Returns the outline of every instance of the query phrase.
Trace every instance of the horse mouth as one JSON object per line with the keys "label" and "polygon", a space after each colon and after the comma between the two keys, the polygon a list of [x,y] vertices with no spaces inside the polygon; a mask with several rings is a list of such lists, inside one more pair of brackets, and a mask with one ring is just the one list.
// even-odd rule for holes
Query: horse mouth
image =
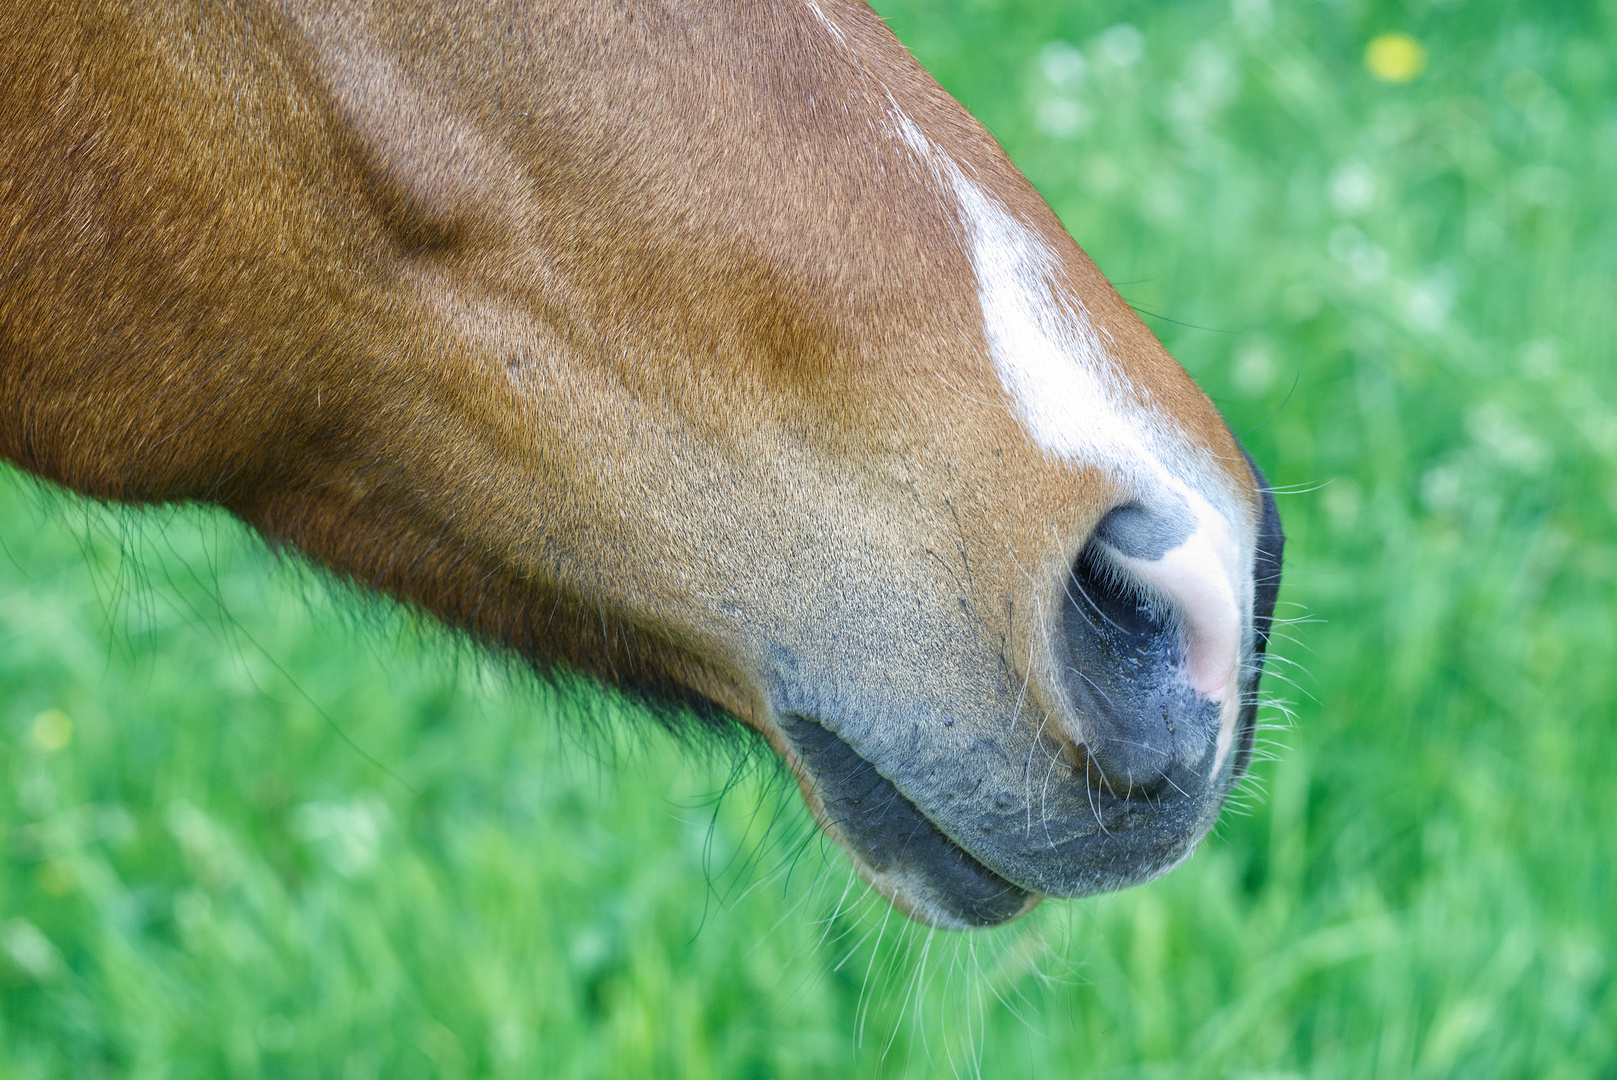
{"label": "horse mouth", "polygon": [[798,758],[800,782],[827,830],[842,843],[865,878],[903,912],[927,924],[958,929],[988,927],[1010,921],[1031,910],[1044,896],[997,875],[946,834],[870,762],[832,731],[811,719],[790,715],[780,723]]}
{"label": "horse mouth", "polygon": [[992,867],[951,836],[867,758],[823,724],[803,715],[787,715],[777,721],[792,751],[792,764],[805,798],[827,833],[846,851],[862,876],[903,913],[925,924],[949,929],[974,929],[1004,924],[1030,911],[1047,895],[1075,897],[1113,891],[1157,878],[1187,859],[1210,829],[1229,791],[1248,768],[1255,729],[1255,702],[1242,707],[1233,752],[1224,767],[1203,774],[1188,769],[1175,772],[1172,792],[1132,798],[1109,792],[1075,768],[1072,779],[1087,790],[1085,815],[1044,821],[1038,828],[1023,828],[1019,818],[1028,808],[1002,796],[986,800],[1003,810],[972,825],[974,838],[980,828],[987,858],[1004,862],[1014,878]]}

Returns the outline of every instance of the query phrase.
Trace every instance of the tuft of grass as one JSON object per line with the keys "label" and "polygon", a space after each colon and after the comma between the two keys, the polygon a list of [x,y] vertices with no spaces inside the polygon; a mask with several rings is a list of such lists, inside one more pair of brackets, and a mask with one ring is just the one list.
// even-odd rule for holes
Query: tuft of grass
{"label": "tuft of grass", "polygon": [[[899,922],[819,839],[773,767],[743,747],[694,756],[630,707],[582,686],[544,687],[273,558],[225,516],[200,510],[114,511],[0,479],[0,1077],[191,1076],[845,1077],[850,1076],[1589,1076],[1617,1071],[1617,891],[1609,830],[1617,815],[1617,383],[1611,378],[1616,292],[1617,6],[1192,0],[1162,4],[881,3],[899,36],[993,130],[1087,249],[1224,410],[1279,488],[1289,537],[1281,654],[1268,679],[1276,756],[1197,858],[1161,882],[1114,896],[1047,905],[1017,926],[974,936],[933,934]],[[1425,59],[1401,81],[1378,76],[1368,50],[1392,34]]]}

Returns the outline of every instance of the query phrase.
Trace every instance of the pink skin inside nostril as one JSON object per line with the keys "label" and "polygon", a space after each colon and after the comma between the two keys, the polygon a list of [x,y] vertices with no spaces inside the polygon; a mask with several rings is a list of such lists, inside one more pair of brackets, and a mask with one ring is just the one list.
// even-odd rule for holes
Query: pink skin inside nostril
{"label": "pink skin inside nostril", "polygon": [[1236,718],[1239,712],[1239,679],[1242,614],[1232,570],[1238,550],[1221,516],[1210,512],[1201,514],[1197,530],[1182,544],[1152,562],[1115,554],[1115,564],[1167,603],[1179,622],[1186,659],[1186,673],[1195,691],[1219,705],[1220,725],[1213,771],[1222,767],[1232,743]]}
{"label": "pink skin inside nostril", "polygon": [[1220,704],[1233,692],[1240,637],[1240,616],[1232,585],[1201,531],[1182,545],[1152,563],[1130,558],[1128,569],[1155,592],[1169,600],[1181,624],[1190,680],[1198,693]]}

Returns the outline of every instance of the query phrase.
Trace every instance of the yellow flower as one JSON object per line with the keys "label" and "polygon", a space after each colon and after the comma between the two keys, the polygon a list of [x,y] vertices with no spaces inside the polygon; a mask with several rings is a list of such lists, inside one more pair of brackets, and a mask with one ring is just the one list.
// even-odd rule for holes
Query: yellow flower
{"label": "yellow flower", "polygon": [[73,726],[70,718],[60,709],[52,708],[39,713],[32,722],[31,737],[36,746],[47,752],[58,751],[65,747],[71,739]]}
{"label": "yellow flower", "polygon": [[1365,52],[1365,66],[1373,76],[1385,82],[1400,83],[1412,81],[1424,71],[1427,60],[1427,51],[1420,42],[1408,34],[1392,32],[1378,35],[1369,42]]}

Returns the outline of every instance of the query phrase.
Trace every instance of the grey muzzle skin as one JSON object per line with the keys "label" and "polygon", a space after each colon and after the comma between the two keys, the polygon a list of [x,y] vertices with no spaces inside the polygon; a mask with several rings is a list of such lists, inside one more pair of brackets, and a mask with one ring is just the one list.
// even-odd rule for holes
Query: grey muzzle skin
{"label": "grey muzzle skin", "polygon": [[[1061,895],[1084,895],[1150,880],[1181,862],[1211,827],[1228,793],[1250,765],[1256,726],[1257,696],[1280,580],[1284,539],[1274,496],[1259,469],[1251,466],[1263,497],[1254,573],[1254,650],[1241,680],[1241,707],[1230,763],[1212,774],[1219,710],[1173,674],[1182,659],[1175,629],[1144,603],[1119,586],[1085,552],[1073,567],[1063,631],[1070,651],[1069,692],[1086,717],[1086,743],[1067,783],[1084,784],[1094,817],[1087,829],[1066,828],[1058,838],[1034,828],[1008,860],[1013,866],[1054,859],[1060,866]],[[940,925],[977,928],[1007,922],[1031,908],[1045,889],[981,862],[972,848],[994,863],[1007,852],[1004,820],[984,821],[981,836],[950,836],[901,791],[905,761],[872,763],[813,715],[786,715],[781,725],[817,791],[826,819],[869,874],[902,883],[911,914]]]}

